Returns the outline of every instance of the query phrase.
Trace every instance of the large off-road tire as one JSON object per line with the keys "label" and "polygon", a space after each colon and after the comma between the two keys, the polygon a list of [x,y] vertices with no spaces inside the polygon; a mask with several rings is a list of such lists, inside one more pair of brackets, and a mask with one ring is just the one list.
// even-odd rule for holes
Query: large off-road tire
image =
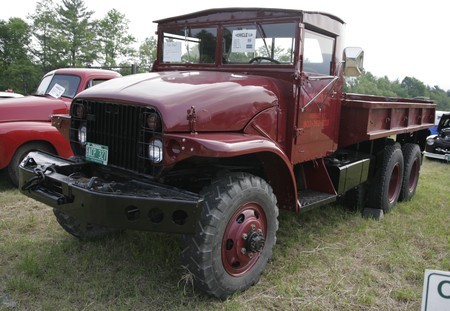
{"label": "large off-road tire", "polygon": [[402,148],[403,155],[404,159],[404,172],[402,186],[399,198],[399,201],[409,201],[413,197],[415,193],[417,188],[422,160],[420,147],[416,144],[406,143]]}
{"label": "large off-road tire", "polygon": [[183,264],[193,275],[195,288],[199,289],[218,298],[224,299],[236,292],[245,290],[259,281],[260,276],[272,254],[273,247],[276,242],[276,232],[278,228],[278,209],[276,205],[276,199],[271,187],[261,178],[245,173],[237,173],[227,175],[214,181],[201,192],[204,199],[204,205],[195,235],[184,235],[182,239],[183,248],[182,255]]}
{"label": "large off-road tire", "polygon": [[53,211],[57,221],[65,231],[66,231],[77,238],[84,241],[99,239],[105,237],[122,232],[118,229],[105,227],[81,222],[75,218],[53,208]]}
{"label": "large off-road tire", "polygon": [[11,182],[14,186],[18,187],[19,181],[19,164],[29,152],[38,150],[43,151],[50,153],[55,153],[54,149],[51,145],[41,142],[28,142],[17,149],[12,158],[8,166],[8,172],[9,178]]}
{"label": "large off-road tire", "polygon": [[385,213],[389,212],[397,203],[400,193],[402,184],[404,169],[404,161],[402,151],[399,144],[395,142],[395,144],[385,146],[384,152],[379,156],[378,161],[377,170],[374,177],[369,186],[368,201],[368,208],[381,209]]}

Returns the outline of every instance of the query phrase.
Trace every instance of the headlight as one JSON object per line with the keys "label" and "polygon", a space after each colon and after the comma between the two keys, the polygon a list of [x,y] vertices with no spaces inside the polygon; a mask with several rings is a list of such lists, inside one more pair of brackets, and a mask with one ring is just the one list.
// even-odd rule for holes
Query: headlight
{"label": "headlight", "polygon": [[431,146],[432,145],[434,144],[435,140],[434,138],[428,138],[426,141],[427,144]]}
{"label": "headlight", "polygon": [[87,131],[86,124],[81,124],[81,125],[78,129],[78,139],[79,143],[83,145],[86,144],[86,136]]}
{"label": "headlight", "polygon": [[162,140],[158,139],[153,139],[149,142],[148,147],[148,158],[154,163],[160,163],[163,159],[163,144]]}

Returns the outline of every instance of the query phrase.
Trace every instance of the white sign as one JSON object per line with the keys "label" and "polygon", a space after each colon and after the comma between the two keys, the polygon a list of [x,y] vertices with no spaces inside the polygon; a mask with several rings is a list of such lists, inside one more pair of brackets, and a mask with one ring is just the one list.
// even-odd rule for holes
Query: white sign
{"label": "white sign", "polygon": [[425,273],[424,284],[422,298],[422,311],[450,311],[450,272],[435,270],[426,270]]}
{"label": "white sign", "polygon": [[248,52],[252,53],[255,51],[255,47],[256,29],[250,29],[248,30],[234,30],[232,36],[232,52],[241,52],[245,53]]}
{"label": "white sign", "polygon": [[182,47],[181,42],[164,42],[163,61],[164,62],[181,62],[182,52]]}
{"label": "white sign", "polygon": [[65,88],[60,85],[56,83],[52,88],[48,94],[53,97],[56,98],[60,98],[64,92],[65,90]]}

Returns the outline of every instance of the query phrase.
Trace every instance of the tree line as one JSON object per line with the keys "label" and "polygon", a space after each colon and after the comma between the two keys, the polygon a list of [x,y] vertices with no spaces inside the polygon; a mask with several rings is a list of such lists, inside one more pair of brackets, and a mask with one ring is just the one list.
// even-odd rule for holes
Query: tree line
{"label": "tree line", "polygon": [[[136,64],[139,72],[150,71],[156,56],[156,37],[150,36],[135,49],[136,39],[129,31],[129,21],[125,15],[114,9],[108,11],[103,18],[95,19],[83,0],[63,0],[56,3],[52,0],[42,0],[37,2],[34,12],[26,17],[28,21],[19,18],[11,17],[8,21],[0,20],[0,90],[10,89],[23,94],[29,94],[34,92],[42,76],[50,70],[67,67],[92,67],[115,68],[124,75],[131,73],[131,65]],[[344,90],[348,92],[386,96],[416,98],[428,98],[434,100],[437,104],[438,110],[450,111],[450,90],[444,91],[437,86],[431,87],[412,77],[406,77],[401,81],[391,81],[386,77],[377,78],[369,72],[365,72],[359,78],[347,80]]]}
{"label": "tree line", "polygon": [[376,77],[369,72],[363,72],[363,74],[356,78],[348,79],[344,88],[346,92],[383,96],[413,98],[428,99],[433,100],[437,105],[437,110],[450,111],[450,90],[445,91],[438,86],[431,87],[426,85],[419,80],[413,77],[405,77],[401,82],[398,80],[390,81],[387,76],[381,77]]}

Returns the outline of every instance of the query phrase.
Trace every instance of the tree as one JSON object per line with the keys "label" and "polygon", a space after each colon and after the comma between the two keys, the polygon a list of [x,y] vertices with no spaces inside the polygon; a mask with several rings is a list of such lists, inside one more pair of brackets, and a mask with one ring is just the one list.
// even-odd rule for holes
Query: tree
{"label": "tree", "polygon": [[104,18],[98,21],[97,26],[97,34],[98,40],[102,48],[101,51],[101,64],[106,67],[113,67],[117,65],[119,58],[133,57],[136,53],[135,49],[130,45],[137,41],[132,35],[128,34],[128,21],[123,14],[114,9],[111,9]]}
{"label": "tree", "polygon": [[52,0],[42,0],[36,4],[35,14],[29,15],[29,17],[32,22],[33,46],[31,50],[36,60],[36,62],[42,66],[42,72],[44,73],[54,69],[68,66],[68,61],[65,52],[65,44],[62,40],[57,30],[61,28],[58,23],[55,5]]}
{"label": "tree", "polygon": [[62,0],[62,5],[58,5],[56,9],[56,14],[57,24],[59,28],[57,29],[58,37],[62,44],[63,50],[68,61],[70,67],[87,66],[93,63],[93,61],[97,59],[97,55],[99,51],[97,46],[95,43],[95,23],[91,21],[91,17],[94,11],[88,11],[83,0]]}
{"label": "tree", "polygon": [[0,68],[3,70],[13,63],[23,61],[28,61],[29,59],[27,52],[27,47],[30,41],[30,27],[26,22],[19,18],[10,18],[8,22],[0,21]]}
{"label": "tree", "polygon": [[28,47],[30,43],[30,26],[23,20],[19,18],[10,18],[8,22],[0,21],[0,70],[1,74],[0,79],[0,90],[10,88],[17,92],[26,94],[34,89],[34,85],[39,78],[40,74],[38,69],[34,66],[28,51]]}
{"label": "tree", "polygon": [[138,61],[139,71],[142,72],[147,71],[151,71],[153,64],[156,59],[157,51],[157,39],[152,36],[150,37],[145,39],[144,43],[141,44],[139,48],[139,63]]}
{"label": "tree", "polygon": [[403,88],[407,90],[409,96],[413,98],[418,97],[429,97],[429,95],[426,87],[423,82],[422,82],[415,78],[411,77],[405,77],[402,82],[401,84]]}

